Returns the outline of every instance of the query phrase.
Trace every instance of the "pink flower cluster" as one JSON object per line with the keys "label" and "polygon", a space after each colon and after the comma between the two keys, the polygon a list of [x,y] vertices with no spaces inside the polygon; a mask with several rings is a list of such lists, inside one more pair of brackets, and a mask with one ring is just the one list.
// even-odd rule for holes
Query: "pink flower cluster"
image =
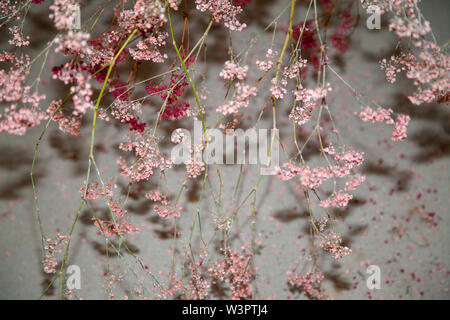
{"label": "pink flower cluster", "polygon": [[146,138],[143,134],[135,134],[132,136],[128,134],[126,137],[127,141],[120,144],[119,149],[129,152],[133,152],[137,159],[128,165],[123,157],[119,157],[117,164],[122,171],[122,175],[128,178],[132,181],[135,182],[143,180],[147,180],[150,176],[154,174],[154,169],[159,168],[162,172],[172,167],[172,161],[163,157],[154,141]]}
{"label": "pink flower cluster", "polygon": [[394,130],[392,134],[392,140],[395,141],[401,141],[406,139],[407,135],[407,126],[411,118],[407,115],[400,115],[397,117],[397,121],[396,121],[394,126]]}
{"label": "pink flower cluster", "polygon": [[358,174],[356,174],[353,179],[347,181],[345,185],[346,185],[346,190],[354,190],[365,181],[366,177],[362,175]]}
{"label": "pink flower cluster", "polygon": [[118,17],[118,22],[120,29],[129,34],[135,29],[139,29],[142,33],[150,33],[159,27],[162,27],[167,21],[165,14],[165,7],[163,1],[145,0],[139,0],[135,2],[133,9],[123,10]]}
{"label": "pink flower cluster", "polygon": [[220,73],[219,76],[226,80],[239,80],[235,86],[236,89],[234,93],[233,99],[225,104],[217,108],[217,112],[219,112],[225,115],[230,114],[234,114],[238,113],[241,108],[247,108],[249,104],[249,97],[257,95],[257,90],[256,86],[251,86],[243,83],[243,81],[247,75],[248,66],[240,67],[236,62],[226,61],[224,67]]}
{"label": "pink flower cluster", "polygon": [[286,85],[287,87],[288,82],[285,78],[281,78],[280,81],[277,77],[273,77],[271,81],[271,85],[272,84],[270,89],[272,96],[276,99],[282,99],[286,96],[285,95],[287,92]]}
{"label": "pink flower cluster", "polygon": [[237,5],[233,5],[233,1],[227,0],[195,0],[196,5],[197,9],[202,12],[209,11],[212,15],[216,22],[224,21],[224,25],[231,30],[236,31],[242,31],[246,27],[246,23],[240,23],[237,17],[243,10],[241,6]]}
{"label": "pink flower cluster", "polygon": [[[63,65],[52,69],[54,79],[58,79],[67,84],[72,84],[70,91],[72,94],[72,99],[74,108],[70,116],[66,118],[64,114],[60,109],[53,118],[54,121],[58,121],[60,129],[65,132],[69,132],[74,135],[78,135],[81,124],[82,118],[88,109],[93,108],[93,105],[91,101],[91,97],[93,93],[92,87],[89,81],[90,77],[84,74],[83,72],[86,68],[85,64],[78,66],[69,62]],[[54,114],[61,102],[59,101],[52,101],[47,111],[50,115]]]}
{"label": "pink flower cluster", "polygon": [[397,17],[392,19],[389,25],[389,30],[395,32],[399,38],[407,37],[411,38],[415,41],[420,41],[420,39],[431,31],[430,25],[428,21],[420,19],[416,16],[410,8],[409,11],[411,19],[406,20],[403,18]]}
{"label": "pink flower cluster", "polygon": [[88,56],[93,53],[93,52],[88,43],[88,41],[90,38],[90,34],[85,32],[69,30],[67,33],[59,35],[55,38],[55,42],[57,45],[54,52],[59,52],[65,55],[72,54],[79,56],[81,58]]}
{"label": "pink flower cluster", "polygon": [[[112,34],[116,34],[119,38],[126,38],[133,30],[138,29],[142,38],[137,44],[135,49],[129,49],[130,55],[137,61],[143,60],[150,61],[157,63],[162,63],[168,56],[160,52],[159,48],[165,46],[168,33],[160,31],[167,21],[165,14],[165,10],[164,1],[144,0],[135,1],[134,8],[121,11],[118,15],[118,30],[112,31]],[[171,8],[177,8],[177,1],[170,1]]]}
{"label": "pink flower cluster", "polygon": [[385,58],[381,62],[381,67],[386,73],[386,77],[391,83],[395,82],[396,74],[402,71],[406,71],[406,77],[412,80],[417,89],[415,93],[409,96],[409,100],[414,104],[418,105],[435,101],[439,103],[448,102],[446,98],[450,84],[450,55],[439,47],[432,38],[430,25],[429,21],[425,20],[417,4],[418,0],[397,0],[389,1],[385,0],[373,1],[362,0],[363,6],[367,7],[371,4],[379,5],[385,12],[390,11],[394,16],[391,20],[389,26],[389,30],[394,32],[400,38],[409,38],[413,48],[409,48],[408,53],[401,53],[396,56],[391,56],[389,63]]}
{"label": "pink flower cluster", "polygon": [[231,299],[235,300],[248,299],[252,299],[252,292],[250,283],[256,271],[256,267],[252,266],[251,257],[251,253],[247,252],[243,246],[243,252],[241,255],[236,249],[232,249],[224,251],[225,257],[219,262],[211,263],[208,270],[212,279],[212,283],[215,283],[219,280],[228,283],[232,292]]}
{"label": "pink flower cluster", "polygon": [[325,236],[324,235],[320,245],[323,249],[331,253],[333,257],[337,260],[341,259],[342,257],[347,256],[351,253],[352,250],[347,247],[342,245],[342,240],[341,236],[333,232],[331,232]]}
{"label": "pink flower cluster", "polygon": [[54,21],[55,26],[58,30],[62,30],[71,28],[74,25],[76,16],[76,11],[74,10],[75,6],[75,0],[54,0],[52,6],[51,4],[50,9],[53,13],[48,16]]}
{"label": "pink flower cluster", "polygon": [[156,213],[160,216],[166,219],[168,219],[174,217],[179,217],[181,214],[182,207],[178,205],[172,205],[165,195],[158,191],[153,191],[155,192],[148,193],[144,196],[147,198],[155,202],[159,202],[161,204],[155,204],[153,208]]}
{"label": "pink flower cluster", "polygon": [[92,183],[87,185],[86,189],[85,186],[80,187],[79,192],[83,198],[90,199],[92,200],[101,198],[110,197],[113,195],[111,187],[109,184],[105,185],[105,189],[104,189],[100,187],[99,189],[99,184],[97,181],[96,183]]}
{"label": "pink flower cluster", "polygon": [[[361,165],[364,160],[363,155],[365,153],[360,153],[351,150],[351,151],[337,153],[334,157],[336,164],[323,167],[317,167],[312,169],[308,166],[298,167],[290,163],[284,163],[283,166],[284,170],[280,168],[277,169],[277,173],[279,178],[284,181],[293,179],[294,177],[299,176],[299,183],[304,187],[315,190],[324,182],[331,178],[342,178],[350,174],[354,167]],[[348,180],[344,189],[335,192],[327,199],[320,202],[320,206],[325,207],[332,207],[341,208],[347,206],[349,201],[352,199],[352,195],[346,192],[348,190],[353,190],[365,180],[365,177],[360,175],[356,175],[353,179]]]}
{"label": "pink flower cluster", "polygon": [[62,251],[62,247],[66,241],[67,241],[68,237],[57,233],[54,239],[50,238],[46,238],[46,243],[44,247],[45,252],[43,261],[44,271],[45,273],[50,274],[56,273],[56,268],[58,264],[55,255]]}
{"label": "pink flower cluster", "polygon": [[[4,69],[0,69],[0,102],[4,101],[10,103],[10,106],[4,109],[3,114],[0,114],[0,133],[4,132],[8,132],[9,134],[22,135],[29,129],[40,124],[42,120],[47,119],[47,115],[43,112],[39,111],[39,105],[41,100],[45,99],[45,95],[39,95],[37,91],[31,93],[31,86],[23,84],[30,72],[29,69],[30,59],[28,55],[17,56],[13,53],[3,51],[0,55],[0,61],[12,64],[8,71]],[[22,105],[20,108],[19,103]]]}
{"label": "pink flower cluster", "polygon": [[329,297],[325,295],[320,287],[321,282],[326,277],[319,271],[315,269],[300,274],[293,270],[287,270],[288,281],[288,285],[292,288],[297,289],[304,292],[309,298],[321,300],[324,299],[328,299]]}
{"label": "pink flower cluster", "polygon": [[401,141],[406,139],[407,135],[407,126],[411,118],[407,115],[398,114],[396,121],[392,118],[393,109],[384,109],[380,107],[374,110],[367,106],[359,115],[362,121],[367,122],[383,122],[390,125],[394,125],[394,130],[392,134],[392,141]]}
{"label": "pink flower cluster", "polygon": [[350,194],[345,192],[339,191],[337,192],[332,194],[329,198],[325,200],[320,202],[320,206],[323,207],[332,207],[339,208],[346,207],[351,199],[354,197]]}
{"label": "pink flower cluster", "polygon": [[236,90],[234,95],[234,99],[221,106],[217,108],[217,112],[219,112],[225,115],[230,114],[234,114],[238,113],[241,108],[247,108],[249,104],[249,98],[252,96],[256,96],[257,92],[257,88],[253,86],[245,85],[246,84],[236,83]]}
{"label": "pink flower cluster", "polygon": [[[300,59],[287,66],[285,66],[283,72],[281,79],[276,76],[272,78],[271,83],[272,84],[270,89],[272,96],[276,99],[283,99],[287,91],[288,79],[293,79],[300,76],[300,72],[306,67],[306,60]],[[267,62],[267,64],[263,63],[261,66],[266,67],[270,66],[271,62]],[[302,88],[301,83],[299,86],[301,91]]]}
{"label": "pink flower cluster", "polygon": [[4,110],[4,115],[0,115],[0,133],[6,132],[10,134],[19,135],[24,135],[27,129],[31,128],[40,124],[41,121],[47,119],[47,117],[45,114],[35,110],[27,108],[17,108],[17,104],[13,104]]}
{"label": "pink flower cluster", "polygon": [[334,165],[325,167],[317,167],[312,169],[308,166],[302,167],[298,167],[290,163],[284,163],[282,168],[287,168],[287,171],[279,168],[277,172],[279,178],[284,181],[289,180],[299,175],[301,184],[305,187],[312,189],[316,189],[325,181],[332,177],[336,177],[340,178],[348,175],[355,166],[360,166],[364,160],[363,155],[365,153],[359,153],[355,151],[349,151],[347,152],[343,152],[336,154],[334,159],[338,162]]}
{"label": "pink flower cluster", "polygon": [[181,1],[182,0],[168,0],[168,1],[170,8],[175,9],[173,10],[178,10],[178,6]]}
{"label": "pink flower cluster", "polygon": [[[118,97],[114,102],[111,107],[111,115],[116,119],[123,123],[129,123],[131,120],[136,118],[138,114],[142,113],[141,106],[142,108],[142,104],[138,102],[131,102],[123,100]],[[107,115],[102,116],[105,120],[109,118]]]}
{"label": "pink flower cluster", "polygon": [[24,38],[19,27],[17,26],[12,26],[14,27],[10,27],[9,30],[13,38],[9,40],[9,44],[13,45],[17,47],[22,47],[27,46],[31,43],[29,41],[30,37],[29,36],[25,37]]}
{"label": "pink flower cluster", "polygon": [[226,80],[235,80],[233,79],[243,80],[247,77],[248,66],[246,66],[240,67],[237,63],[230,61],[226,61],[224,65],[224,67],[219,74],[219,76]]}
{"label": "pink flower cluster", "polygon": [[187,292],[189,293],[188,299],[196,300],[201,299],[205,299],[208,295],[208,290],[211,286],[211,281],[202,275],[201,272],[203,268],[204,258],[199,261],[195,262],[189,260],[188,266],[191,275],[188,284]]}
{"label": "pink flower cluster", "polygon": [[195,178],[201,175],[201,173],[205,170],[205,166],[204,162],[199,161],[195,158],[198,158],[194,156],[195,157],[190,157],[189,161],[186,164],[186,173],[188,178]]}
{"label": "pink flower cluster", "polygon": [[[171,74],[169,86],[162,83],[156,84],[151,81],[149,85],[146,86],[147,93],[150,95],[157,95],[165,105],[163,109],[160,111],[162,118],[167,119],[173,120],[182,118],[186,113],[186,111],[190,106],[189,102],[185,101],[183,97],[186,87],[189,85],[184,75],[178,74],[174,72]],[[191,61],[190,61],[185,64],[188,66]]]}
{"label": "pink flower cluster", "polygon": [[99,230],[98,229],[98,234],[103,234],[106,236],[120,236],[126,234],[135,233],[139,233],[140,229],[128,223],[124,220],[118,221],[120,222],[115,223],[112,221],[104,221],[100,219],[96,219],[98,220],[94,220],[94,224]]}
{"label": "pink flower cluster", "polygon": [[157,63],[162,63],[167,58],[167,54],[161,54],[157,47],[165,46],[166,42],[165,40],[169,34],[165,33],[159,33],[155,36],[153,35],[142,40],[136,45],[137,49],[129,49],[131,56],[136,60],[144,60],[151,61]]}
{"label": "pink flower cluster", "polygon": [[306,123],[311,119],[313,110],[318,107],[319,107],[323,100],[326,96],[328,91],[331,91],[331,88],[328,84],[326,88],[319,87],[312,89],[308,89],[304,88],[300,85],[298,89],[294,92],[296,101],[302,102],[294,108],[291,112],[289,116],[291,120],[295,121],[296,124],[300,126]]}
{"label": "pink flower cluster", "polygon": [[256,64],[261,71],[265,71],[266,72],[273,68],[275,58],[278,54],[278,52],[276,50],[275,53],[272,49],[268,49],[266,54],[266,58],[264,61],[258,60],[256,60]]}
{"label": "pink flower cluster", "polygon": [[106,199],[110,211],[113,216],[113,220],[104,220],[94,217],[92,218],[94,225],[98,227],[97,233],[107,235],[105,236],[122,235],[128,233],[135,233],[140,232],[140,229],[132,225],[126,221],[126,212],[117,201],[113,199],[113,193],[111,184],[107,184],[103,187],[99,187],[99,183],[97,181],[96,183],[88,184],[86,190],[84,186],[80,187],[79,192],[84,199],[84,195],[86,200],[93,200],[102,198]]}

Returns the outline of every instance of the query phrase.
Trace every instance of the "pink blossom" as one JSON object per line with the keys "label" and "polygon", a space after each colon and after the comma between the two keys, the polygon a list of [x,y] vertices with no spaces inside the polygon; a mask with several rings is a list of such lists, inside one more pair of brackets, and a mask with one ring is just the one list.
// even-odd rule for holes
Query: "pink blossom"
{"label": "pink blossom", "polygon": [[118,236],[123,235],[129,233],[139,233],[140,229],[130,224],[123,220],[117,223],[115,223],[112,221],[106,221],[99,219],[97,219],[93,218],[94,222],[94,225],[98,227],[98,234],[103,234],[106,236]]}
{"label": "pink blossom", "polygon": [[392,109],[387,109],[379,108],[375,111],[369,107],[367,106],[359,115],[362,121],[367,122],[367,121],[376,122],[385,122],[388,124],[393,124],[392,115],[393,112]]}
{"label": "pink blossom", "polygon": [[224,67],[220,73],[219,76],[226,80],[232,80],[236,79],[240,80],[244,80],[247,75],[248,67],[249,66],[245,66],[241,67],[237,64],[231,61],[226,61],[224,65]]}
{"label": "pink blossom", "polygon": [[89,38],[90,40],[90,34],[80,31],[77,32],[70,30],[66,34],[59,35],[55,38],[55,42],[57,45],[54,52],[60,52],[65,55],[74,54],[80,56],[80,58],[84,58],[85,56],[89,55],[93,52],[88,43]]}
{"label": "pink blossom", "polygon": [[160,47],[165,46],[166,42],[165,40],[169,34],[166,33],[159,33],[156,35],[152,35],[140,41],[136,45],[137,49],[129,49],[131,56],[136,60],[144,60],[151,61],[157,63],[162,63],[167,58],[167,54],[161,54],[157,48]]}
{"label": "pink blossom", "polygon": [[236,90],[235,94],[234,99],[223,105],[217,108],[217,112],[223,113],[225,115],[230,114],[234,114],[238,113],[241,108],[247,108],[249,104],[249,97],[257,95],[257,88],[253,86],[245,85],[240,84],[242,83],[236,83]]}
{"label": "pink blossom", "polygon": [[330,297],[325,295],[323,291],[320,286],[323,279],[325,279],[325,275],[319,271],[315,268],[306,272],[298,273],[294,270],[287,271],[288,281],[289,286],[293,288],[297,288],[304,291],[310,298],[319,299],[330,299]]}
{"label": "pink blossom", "polygon": [[97,182],[95,183],[91,183],[87,185],[87,191],[85,191],[85,186],[80,187],[79,192],[83,198],[85,196],[86,199],[92,199],[104,198],[112,196],[112,194],[111,185],[105,185],[105,189],[101,188],[99,190],[99,183]]}
{"label": "pink blossom", "polygon": [[343,246],[342,245],[342,240],[341,236],[335,233],[329,233],[322,239],[321,244],[320,244],[323,249],[331,253],[333,257],[337,260],[341,259],[342,257],[347,256],[351,253],[352,250],[347,247]]}
{"label": "pink blossom", "polygon": [[331,91],[331,87],[328,85],[324,88],[320,87],[313,89],[305,89],[300,85],[298,89],[294,93],[296,101],[300,102],[291,112],[289,116],[291,120],[295,121],[296,124],[300,126],[306,123],[311,119],[313,110],[318,107],[319,107],[323,100],[326,96],[328,91]]}
{"label": "pink blossom", "polygon": [[278,52],[275,51],[275,53],[272,49],[268,49],[266,55],[266,60],[262,61],[258,60],[256,60],[256,64],[260,70],[264,71],[268,71],[273,67],[274,63],[274,59],[278,53]]}
{"label": "pink blossom", "polygon": [[54,22],[55,26],[59,30],[68,29],[72,27],[75,22],[76,11],[74,9],[75,4],[75,0],[54,0],[52,5],[49,7],[52,12],[49,16]]}
{"label": "pink blossom", "polygon": [[242,11],[241,6],[237,6],[233,5],[232,1],[228,0],[211,0],[213,1],[205,0],[195,0],[196,5],[197,9],[203,12],[208,11],[211,13],[216,22],[224,21],[224,25],[231,30],[236,31],[242,31],[246,27],[246,23],[240,23],[237,17]]}
{"label": "pink blossom", "polygon": [[405,140],[407,136],[406,131],[407,133],[407,126],[411,118],[407,115],[399,115],[396,121],[394,126],[394,130],[392,134],[392,140],[395,141],[400,141]]}
{"label": "pink blossom", "polygon": [[40,124],[41,121],[47,118],[46,114],[41,112],[26,108],[22,108],[18,109],[14,103],[11,107],[5,109],[4,115],[0,115],[0,133],[6,132],[10,134],[20,135],[24,135],[27,129],[31,128]]}
{"label": "pink blossom", "polygon": [[251,264],[251,253],[249,252],[243,246],[243,252],[239,253],[237,250],[231,249],[224,252],[224,258],[218,262],[211,263],[208,270],[212,279],[213,284],[219,281],[225,281],[230,287],[232,294],[230,298],[234,300],[247,299],[252,299],[252,291],[250,283],[257,269]]}
{"label": "pink blossom", "polygon": [[129,152],[133,152],[137,159],[128,165],[123,157],[119,157],[117,164],[122,171],[122,175],[129,178],[130,180],[135,182],[147,179],[154,174],[154,170],[158,168],[162,171],[171,168],[172,164],[171,160],[163,157],[153,140],[147,139],[143,134],[139,133],[131,135],[129,133],[126,137],[126,141],[120,144],[119,149]]}
{"label": "pink blossom", "polygon": [[366,177],[362,175],[358,174],[356,174],[353,179],[347,181],[346,184],[346,189],[349,190],[354,190],[361,184],[365,181]]}
{"label": "pink blossom", "polygon": [[323,201],[320,202],[320,206],[323,207],[332,207],[341,208],[347,206],[349,201],[354,197],[350,194],[340,191],[336,193],[335,193],[327,199]]}
{"label": "pink blossom", "polygon": [[54,239],[50,238],[46,238],[45,241],[46,243],[44,247],[44,252],[45,252],[43,261],[44,271],[45,273],[50,274],[56,273],[56,268],[58,264],[55,255],[58,253],[62,252],[62,248],[66,241],[67,241],[68,237],[57,233]]}
{"label": "pink blossom", "polygon": [[162,205],[154,205],[154,211],[158,213],[158,215],[166,219],[168,219],[174,217],[178,217],[182,214],[180,212],[181,208],[180,206],[176,206],[172,207],[167,205],[160,206]]}
{"label": "pink blossom", "polygon": [[188,177],[191,178],[195,178],[199,176],[205,169],[205,165],[204,163],[197,160],[196,161],[196,157],[191,157],[189,161],[186,164],[186,172]]}
{"label": "pink blossom", "polygon": [[270,89],[272,95],[277,99],[283,99],[286,93],[287,93],[287,89],[285,88],[287,84],[287,80],[283,79],[282,78],[279,82],[278,80],[275,76],[271,81],[272,85]]}
{"label": "pink blossom", "polygon": [[23,37],[22,33],[18,26],[12,26],[14,27],[10,27],[9,30],[13,37],[10,41],[9,39],[9,44],[19,47],[27,46],[31,43],[29,41],[30,37],[29,36],[25,37]]}

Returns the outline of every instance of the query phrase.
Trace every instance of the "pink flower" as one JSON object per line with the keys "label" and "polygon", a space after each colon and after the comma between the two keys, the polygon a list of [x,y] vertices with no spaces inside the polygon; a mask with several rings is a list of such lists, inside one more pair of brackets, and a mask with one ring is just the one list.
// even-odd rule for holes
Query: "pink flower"
{"label": "pink flower", "polygon": [[111,185],[107,184],[106,186],[105,184],[105,189],[101,188],[99,190],[99,183],[97,182],[95,183],[91,183],[87,185],[87,191],[86,191],[85,186],[80,187],[79,192],[81,195],[81,197],[85,197],[85,191],[86,193],[86,199],[92,199],[90,200],[102,198],[111,197],[113,193],[112,192]]}
{"label": "pink flower", "polygon": [[128,165],[123,157],[119,157],[117,163],[122,172],[121,172],[123,176],[128,177],[131,181],[135,182],[149,179],[154,174],[154,170],[158,168],[162,171],[171,168],[172,164],[171,160],[163,157],[154,141],[148,139],[143,135],[139,133],[138,134],[134,133],[133,135],[129,134],[126,137],[126,142],[124,142],[119,145],[119,149],[129,152],[133,152],[137,159]]}
{"label": "pink flower", "polygon": [[144,60],[151,61],[157,63],[162,63],[168,57],[167,54],[161,54],[158,48],[159,47],[165,46],[166,42],[165,40],[169,34],[165,33],[157,33],[159,34],[152,35],[144,39],[139,41],[136,45],[137,49],[129,49],[131,56],[136,60]]}
{"label": "pink flower", "polygon": [[346,189],[349,190],[354,190],[361,184],[365,181],[366,177],[359,174],[356,174],[353,179],[350,180],[346,182]]}
{"label": "pink flower", "polygon": [[323,237],[325,238],[322,238],[321,244],[320,244],[323,249],[331,253],[333,257],[337,260],[341,259],[342,257],[347,256],[351,253],[352,250],[347,247],[343,246],[342,245],[342,240],[341,236],[335,233],[330,233],[327,235]]}
{"label": "pink flower", "polygon": [[29,41],[30,37],[28,35],[25,39],[23,36],[18,26],[14,26],[9,28],[10,33],[13,35],[13,39],[9,40],[9,44],[19,47],[27,46],[31,43]]}
{"label": "pink flower", "polygon": [[289,115],[290,119],[295,121],[296,124],[300,126],[306,123],[311,119],[313,110],[318,107],[319,107],[323,100],[326,96],[328,91],[331,91],[331,87],[327,84],[326,88],[319,87],[312,89],[306,89],[301,86],[294,92],[295,97],[296,101],[301,102],[295,108]]}
{"label": "pink flower", "polygon": [[117,223],[115,223],[112,221],[104,221],[100,219],[97,219],[99,220],[93,218],[94,222],[94,225],[98,227],[98,229],[97,233],[99,234],[103,234],[106,236],[114,236],[123,235],[129,233],[139,233],[140,229],[124,221],[121,221]]}
{"label": "pink flower", "polygon": [[231,249],[224,251],[224,258],[218,262],[211,263],[208,270],[213,282],[223,281],[229,285],[231,290],[231,299],[235,300],[246,299],[252,299],[252,291],[250,283],[256,271],[256,267],[252,266],[251,253],[246,250],[245,245],[241,254],[237,250]]}
{"label": "pink flower", "polygon": [[195,178],[199,176],[205,169],[205,164],[196,160],[195,157],[191,157],[189,161],[186,164],[186,172],[188,177],[191,178]]}
{"label": "pink flower", "polygon": [[155,84],[151,81],[149,85],[146,86],[147,93],[150,95],[155,95],[159,96],[161,101],[165,104],[164,109],[160,111],[162,118],[172,120],[182,118],[186,113],[186,111],[190,106],[189,102],[185,101],[183,97],[185,89],[189,84],[184,76],[176,73],[172,73],[170,79],[170,85],[160,84]]}
{"label": "pink flower", "polygon": [[340,191],[336,193],[335,193],[329,198],[326,200],[320,202],[320,206],[323,207],[332,207],[341,208],[347,206],[349,201],[354,197],[350,194]]}
{"label": "pink flower", "polygon": [[278,52],[275,51],[275,53],[272,49],[268,49],[266,55],[266,60],[262,61],[258,60],[256,60],[256,64],[260,70],[264,71],[268,71],[273,67],[274,63],[274,59],[278,53]]}
{"label": "pink flower", "polygon": [[66,34],[59,35],[55,38],[55,42],[57,45],[54,52],[60,52],[65,55],[72,54],[77,55],[81,58],[83,58],[93,53],[93,52],[88,43],[88,41],[90,38],[90,34],[80,31],[76,32],[69,30]]}
{"label": "pink flower", "polygon": [[406,139],[407,135],[407,126],[411,118],[407,115],[400,115],[397,117],[397,121],[396,121],[394,126],[394,130],[392,134],[392,140],[395,141],[401,141]]}
{"label": "pink flower", "polygon": [[50,238],[45,239],[44,254],[43,264],[45,273],[50,274],[56,273],[56,268],[58,264],[55,255],[58,253],[62,252],[62,248],[69,237],[57,233],[54,239]]}
{"label": "pink flower", "polygon": [[197,0],[195,1],[197,9],[203,12],[208,11],[211,13],[216,22],[224,21],[224,25],[231,30],[236,31],[242,31],[246,27],[246,23],[240,23],[236,17],[241,13],[243,9],[238,5],[233,5],[232,1],[228,0]]}
{"label": "pink flower", "polygon": [[225,115],[230,114],[234,114],[238,113],[241,108],[247,108],[249,104],[249,97],[257,95],[257,88],[253,86],[245,85],[240,84],[242,83],[236,83],[236,90],[235,94],[234,99],[216,109],[218,113],[219,112]]}
{"label": "pink flower", "polygon": [[392,141],[401,141],[406,139],[407,126],[410,120],[409,116],[401,114],[397,116],[397,119],[394,123],[394,119],[392,117],[392,109],[387,109],[379,108],[374,112],[370,107],[366,107],[359,115],[362,121],[367,122],[367,121],[376,122],[384,122],[390,125],[394,124],[394,130],[392,134]]}
{"label": "pink flower", "polygon": [[55,26],[58,30],[68,29],[72,27],[75,22],[76,12],[74,9],[75,4],[75,0],[54,0],[53,4],[49,7],[52,12],[49,16],[54,22]]}
{"label": "pink flower", "polygon": [[182,214],[180,213],[181,207],[177,206],[174,207],[166,206],[155,205],[154,207],[154,211],[158,213],[158,215],[166,219],[168,219],[174,217],[178,217]]}
{"label": "pink flower", "polygon": [[237,64],[233,62],[229,61],[225,61],[224,67],[220,73],[219,76],[226,80],[232,80],[236,79],[243,80],[247,76],[248,66],[245,66],[241,67]]}
{"label": "pink flower", "polygon": [[310,298],[321,299],[329,299],[330,297],[325,295],[323,291],[320,286],[323,279],[325,279],[325,275],[315,268],[314,269],[306,272],[298,273],[294,270],[287,271],[288,280],[288,284],[290,287],[299,289],[304,291]]}

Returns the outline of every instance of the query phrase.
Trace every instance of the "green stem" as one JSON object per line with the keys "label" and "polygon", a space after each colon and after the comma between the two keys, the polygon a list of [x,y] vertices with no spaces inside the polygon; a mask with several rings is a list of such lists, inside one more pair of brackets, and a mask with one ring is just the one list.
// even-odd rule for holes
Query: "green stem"
{"label": "green stem", "polygon": [[[95,138],[95,134],[96,122],[98,114],[98,108],[99,106],[106,87],[106,85],[116,61],[119,56],[126,47],[138,30],[139,29],[134,29],[113,59],[109,64],[108,70],[100,92],[94,107],[94,112],[92,124],[90,144],[89,153],[89,163],[87,171],[87,176],[85,184],[85,192],[84,199],[86,196],[87,188],[89,181],[90,172],[92,161],[94,160],[93,151],[94,144]],[[73,232],[80,213],[82,207],[84,202],[82,200],[72,224],[64,254],[59,273],[60,278],[59,299],[62,299],[63,285],[63,271],[69,250],[71,237]]]}

